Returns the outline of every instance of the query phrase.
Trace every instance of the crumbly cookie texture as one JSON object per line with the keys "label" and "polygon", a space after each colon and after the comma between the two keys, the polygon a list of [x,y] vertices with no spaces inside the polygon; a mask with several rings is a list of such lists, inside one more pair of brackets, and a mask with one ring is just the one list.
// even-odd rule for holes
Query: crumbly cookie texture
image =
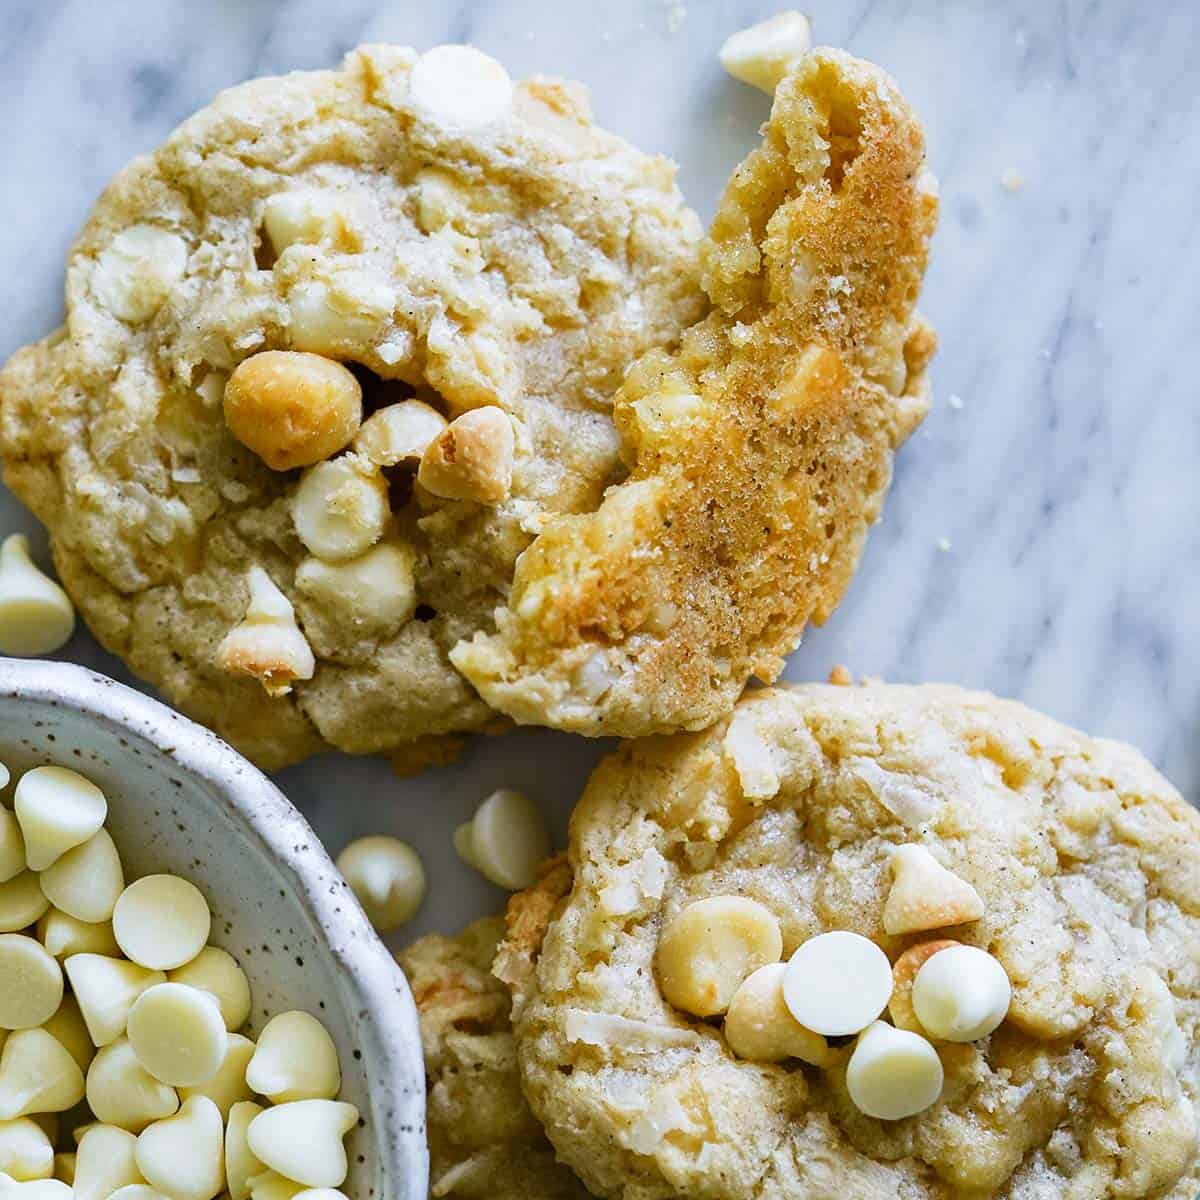
{"label": "crumbly cookie texture", "polygon": [[544,723],[582,733],[630,736],[704,727],[729,711],[750,676],[773,681],[809,621],[826,620],[848,584],[891,477],[892,454],[925,415],[929,400],[925,368],[934,348],[933,331],[914,311],[937,214],[936,188],[925,169],[922,129],[892,80],[878,68],[831,49],[804,57],[779,86],[762,145],[733,173],[706,244],[704,284],[714,310],[686,334],[679,352],[652,351],[633,367],[614,403],[628,477],[594,512],[556,519],[522,558],[495,633],[481,632],[450,656],[487,702],[521,722]]}
{"label": "crumbly cookie texture", "polygon": [[[1083,735],[1014,703],[949,687],[817,686],[753,693],[711,731],[628,744],[597,769],[572,820],[569,855],[574,887],[541,930],[524,921],[497,957],[497,971],[514,989],[515,1026],[525,1093],[561,1156],[596,1194],[629,1200],[815,1197],[1059,1200],[1166,1197],[1192,1200],[1200,1186],[1197,1141],[1200,1073],[1200,818],[1133,748]],[[1012,980],[1011,1009],[991,1037],[969,1044],[936,1043],[946,1078],[940,1100],[914,1117],[884,1122],[858,1112],[848,1097],[844,1071],[852,1047],[831,1043],[834,1061],[825,1067],[739,1061],[713,1025],[688,1019],[664,1002],[654,960],[661,930],[683,907],[708,895],[749,897],[772,911],[782,927],[785,957],[814,934],[842,929],[866,936],[895,960],[911,945],[941,936],[989,950]],[[920,844],[980,895],[983,915],[948,932],[889,936],[883,923],[896,845]]]}
{"label": "crumbly cookie texture", "polygon": [[[0,375],[0,445],[6,482],[49,527],[59,574],[99,639],[176,702],[268,767],[332,746],[350,752],[395,751],[403,763],[443,756],[456,733],[482,728],[497,718],[447,659],[456,642],[493,627],[493,610],[505,602],[517,558],[556,514],[592,511],[623,470],[610,399],[638,354],[672,343],[707,307],[699,285],[701,228],[674,185],[674,167],[595,127],[579,86],[539,76],[512,86],[501,68],[475,51],[367,46],[350,53],[340,69],[255,81],[226,92],[112,182],[69,254],[64,328],[16,354]],[[414,481],[422,447],[393,447],[405,429],[367,431],[372,414],[414,398],[431,429],[486,405],[509,420],[513,461],[480,502],[437,494]],[[253,678],[220,669],[215,650],[246,613],[251,568],[260,567],[286,596],[316,659],[314,676],[274,699]],[[360,419],[353,387],[291,359],[251,373],[227,396],[224,385],[239,365],[263,351],[301,351],[351,365],[362,387],[363,436],[341,451]],[[302,480],[310,480],[299,507],[317,565],[298,534],[294,501]],[[367,568],[349,556],[372,546],[397,548]]]}
{"label": "crumbly cookie texture", "polygon": [[[584,1200],[589,1194],[571,1171],[559,1162],[521,1094],[509,1017],[509,994],[490,971],[498,940],[505,926],[499,917],[477,921],[455,937],[429,935],[400,953],[399,960],[409,979],[419,1012],[428,1085],[427,1130],[431,1159],[430,1196],[488,1200]],[[558,871],[559,889],[566,884],[566,872]]]}

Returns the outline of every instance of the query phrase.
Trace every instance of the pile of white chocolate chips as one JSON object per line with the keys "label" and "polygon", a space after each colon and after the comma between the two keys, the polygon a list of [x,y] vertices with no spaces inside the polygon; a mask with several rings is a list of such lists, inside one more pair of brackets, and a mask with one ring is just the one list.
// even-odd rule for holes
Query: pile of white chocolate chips
{"label": "pile of white chocolate chips", "polygon": [[[209,1200],[226,1192],[232,1200],[340,1200],[348,1166],[343,1140],[359,1119],[356,1107],[337,1099],[342,1080],[336,1047],[321,1022],[303,1011],[285,1012],[267,1022],[256,1043],[241,1032],[251,1013],[250,983],[231,955],[208,943],[211,921],[208,903],[194,884],[171,874],[152,874],[126,885],[118,850],[104,825],[109,811],[103,791],[79,773],[55,765],[31,768],[16,781],[12,810],[0,804],[0,1196],[39,1200]],[[0,790],[8,786],[10,772],[0,764]]]}
{"label": "pile of white chocolate chips", "polygon": [[[724,1017],[723,1031],[730,1052],[749,1061],[774,1063],[794,1058],[823,1069],[836,1057],[827,1038],[858,1035],[845,1072],[849,1098],[867,1116],[890,1121],[915,1115],[939,1100],[944,1072],[934,1042],[970,1042],[989,1036],[1005,1019],[1011,1000],[1011,984],[1002,965],[983,949],[942,937],[910,945],[892,965],[881,947],[858,933],[842,930],[823,933],[804,941],[784,964],[780,923],[764,905],[740,895],[719,895],[688,904],[666,925],[658,945],[657,972],[662,994],[673,1007],[702,1018]],[[893,881],[882,919],[890,937],[927,932],[977,921],[984,911],[975,889],[941,865],[925,847],[903,844],[892,852]],[[892,1023],[881,1019],[886,1008]]]}

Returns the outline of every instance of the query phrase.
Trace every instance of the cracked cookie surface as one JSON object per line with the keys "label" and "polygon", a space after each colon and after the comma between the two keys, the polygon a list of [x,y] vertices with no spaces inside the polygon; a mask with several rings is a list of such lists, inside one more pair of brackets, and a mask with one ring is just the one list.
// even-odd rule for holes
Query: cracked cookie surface
{"label": "cracked cookie surface", "polygon": [[[629,1200],[855,1197],[864,1200],[1095,1200],[1100,1197],[1193,1199],[1200,1184],[1197,1144],[1200,1077],[1200,817],[1132,747],[1078,733],[1021,705],[950,687],[805,686],[752,693],[709,732],[629,743],[597,769],[572,819],[569,853],[573,889],[539,928],[516,927],[495,960],[511,988],[525,1094],[560,1154],[595,1193]],[[732,1055],[719,1029],[670,1008],[659,991],[654,960],[661,930],[685,905],[708,896],[738,894],[763,904],[780,922],[784,957],[813,935],[840,928],[869,937],[893,959],[938,931],[888,936],[884,919],[894,846],[922,844],[982,898],[983,915],[948,934],[995,955],[1013,983],[1009,1015],[991,1037],[969,1044],[937,1043],[946,1078],[940,1101],[914,1116],[887,1122],[867,1117],[849,1101],[844,1074],[851,1047],[832,1045],[833,1061],[824,1067],[746,1062]]]}
{"label": "cracked cookie surface", "polygon": [[[493,625],[492,611],[506,599],[516,559],[556,514],[594,510],[607,486],[623,474],[610,400],[632,361],[650,347],[670,346],[706,306],[698,285],[700,226],[674,186],[674,167],[595,127],[579,87],[540,76],[512,86],[494,63],[478,92],[440,86],[447,54],[371,45],[350,53],[340,69],[254,81],[226,92],[112,181],[68,256],[65,327],[15,355],[0,375],[0,445],[6,482],[49,528],[59,575],[99,640],[186,710],[270,768],[332,746],[350,752],[399,751],[409,766],[446,753],[449,736],[495,722],[494,714],[447,659],[455,643]],[[402,551],[386,569],[411,576],[412,603],[356,609],[353,588],[304,586],[306,551],[292,523],[300,471],[274,471],[231,435],[221,411],[225,381],[239,364],[263,350],[310,351],[354,366],[368,413],[415,396],[450,418],[484,405],[502,409],[516,433],[510,492],[496,504],[440,499],[415,483],[411,467],[387,467],[387,522],[382,542]],[[316,657],[315,673],[277,698],[215,664],[217,646],[248,608],[247,573],[259,566],[286,596]]]}

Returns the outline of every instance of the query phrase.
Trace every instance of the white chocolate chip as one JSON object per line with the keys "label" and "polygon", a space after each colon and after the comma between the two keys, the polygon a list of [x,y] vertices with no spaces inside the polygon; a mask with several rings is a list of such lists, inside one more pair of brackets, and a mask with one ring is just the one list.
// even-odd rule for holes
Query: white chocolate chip
{"label": "white chocolate chip", "polygon": [[343,563],[329,563],[315,557],[306,559],[296,573],[296,585],[299,591],[339,618],[345,619],[367,636],[386,637],[398,631],[414,614],[417,603],[415,575],[415,553],[406,545],[388,542],[374,547],[359,557]]}
{"label": "white chocolate chip", "polygon": [[13,1033],[6,1039],[0,1059],[0,1120],[8,1120],[22,1116],[67,1111],[84,1098],[84,1076],[75,1059],[63,1045],[43,1029],[27,1028]]}
{"label": "white chocolate chip", "polygon": [[272,1171],[265,1169],[249,1180],[249,1193],[251,1200],[292,1200],[303,1191],[307,1190],[304,1185],[295,1183]]}
{"label": "white chocolate chip", "polygon": [[[390,310],[392,295],[359,296],[357,305],[355,298],[328,287],[322,283],[303,283],[292,289],[288,296],[289,315],[288,330],[291,343],[295,349],[336,357],[343,347],[356,346],[375,337],[380,331],[385,313],[380,311],[380,305],[385,304]],[[362,311],[362,300],[370,300],[370,310]],[[343,286],[352,281],[342,280]]]}
{"label": "white chocolate chip", "polygon": [[348,1165],[343,1140],[358,1121],[358,1110],[349,1103],[320,1099],[312,1099],[281,1104],[258,1115],[249,1125],[248,1142],[251,1150],[267,1167],[288,1179],[313,1187],[339,1187],[346,1177]]}
{"label": "white chocolate chip", "polygon": [[[15,815],[0,804],[0,884],[6,883],[26,869],[23,841]],[[7,768],[0,764],[0,776],[5,777],[1,787],[7,782]]]}
{"label": "white chocolate chip", "polygon": [[225,1135],[225,1160],[227,1184],[231,1200],[246,1200],[250,1193],[250,1179],[264,1171],[263,1165],[250,1149],[247,1137],[249,1125],[264,1109],[253,1101],[243,1101],[234,1104],[229,1111]]}
{"label": "white chocolate chip", "polygon": [[74,630],[75,614],[70,599],[62,588],[37,568],[30,557],[28,541],[22,534],[12,534],[0,544],[0,654],[27,657],[38,657],[58,651],[70,638]]}
{"label": "white chocolate chip", "polygon": [[497,886],[515,891],[531,886],[537,876],[537,866],[550,855],[551,847],[548,829],[540,811],[528,797],[512,789],[501,789],[491,794],[479,807],[472,822],[455,833],[455,845],[464,860]]}
{"label": "white chocolate chip", "polygon": [[23,1200],[72,1200],[72,1191],[70,1187],[61,1181],[51,1178],[25,1182],[12,1190]]}
{"label": "white chocolate chip", "polygon": [[511,420],[500,408],[489,406],[469,410],[450,423],[424,450],[418,472],[418,482],[432,494],[446,499],[470,501],[482,504],[496,504],[507,498],[511,491],[515,446],[515,437]]}
{"label": "white chocolate chip", "polygon": [[75,1060],[82,1072],[87,1070],[96,1052],[74,996],[66,995],[54,1015],[43,1024],[42,1028],[59,1042]]}
{"label": "white chocolate chip", "polygon": [[128,1039],[123,1037],[99,1050],[87,1073],[86,1080],[86,1101],[98,1120],[137,1133],[152,1122],[173,1115],[179,1108],[179,1099],[174,1089],[156,1080],[138,1064]]}
{"label": "white chocolate chip", "polygon": [[67,851],[90,839],[103,825],[107,815],[107,801],[101,789],[77,772],[59,766],[41,766],[25,772],[14,791],[14,811],[21,828],[28,868],[43,872]]}
{"label": "white chocolate chip", "polygon": [[279,254],[295,243],[313,244],[328,241],[336,243],[354,238],[351,206],[345,199],[334,193],[314,188],[304,188],[270,195],[264,207],[264,225],[274,250]]}
{"label": "white chocolate chip", "polygon": [[811,32],[808,19],[798,11],[788,10],[743,30],[734,33],[724,43],[719,53],[720,64],[733,77],[770,94],[796,61],[808,53],[811,45]]}
{"label": "white chocolate chip", "polygon": [[324,561],[341,562],[363,555],[381,538],[390,515],[387,488],[383,478],[370,463],[354,454],[347,454],[337,459],[318,464],[305,473],[293,497],[292,514],[297,534],[310,552]]}
{"label": "white chocolate chip", "polygon": [[292,605],[260,566],[253,566],[246,577],[251,597],[241,622],[228,632],[217,648],[214,660],[218,668],[234,674],[246,674],[258,679],[269,696],[278,697],[290,692],[293,681],[311,679],[315,671],[315,659],[310,646],[297,625]]}
{"label": "white chocolate chip", "polygon": [[886,932],[893,936],[961,924],[979,919],[983,914],[983,903],[975,889],[939,863],[927,849],[917,844],[905,844],[894,848],[891,862],[894,878],[885,907],[883,921]]}
{"label": "white chocolate chip", "polygon": [[743,981],[730,1002],[724,1024],[726,1041],[734,1054],[749,1061],[776,1062],[797,1058],[814,1066],[827,1067],[833,1059],[825,1038],[799,1024],[788,1010],[783,997],[783,979],[787,966],[782,963],[771,963],[756,970]]}
{"label": "white chocolate chip", "polygon": [[202,1096],[194,1096],[183,1104],[175,1115],[151,1124],[139,1135],[135,1152],[136,1165],[148,1184],[177,1200],[211,1200],[224,1188],[224,1135],[221,1114],[211,1100]]}
{"label": "white chocolate chip", "polygon": [[211,994],[183,984],[167,982],[153,986],[142,993],[130,1009],[126,1034],[140,1065],[159,1081],[175,1087],[197,1088],[212,1080],[224,1060],[228,1034],[216,1000]]}
{"label": "white chocolate chip", "polygon": [[246,1071],[246,1081],[255,1093],[266,1096],[276,1103],[313,1099],[332,1100],[342,1086],[337,1051],[330,1036],[320,1021],[303,1011],[281,1013],[270,1020],[259,1035],[256,1051]]}
{"label": "white chocolate chip", "polygon": [[858,1033],[872,1023],[886,1007],[892,990],[891,964],[882,950],[867,938],[849,931],[832,931],[809,939],[795,951],[788,963],[784,979],[784,997],[790,1012],[803,1026],[827,1037]]}
{"label": "white chocolate chip", "polygon": [[37,932],[39,940],[54,957],[61,959],[82,953],[91,953],[105,955],[117,955],[119,950],[109,921],[90,923],[79,920],[56,908],[49,908],[38,921]]}
{"label": "white chocolate chip", "polygon": [[74,1152],[60,1153],[54,1155],[53,1177],[69,1186],[73,1186],[75,1178],[77,1156]]}
{"label": "white chocolate chip", "polygon": [[206,946],[197,956],[183,966],[167,972],[170,982],[185,984],[209,992],[217,999],[227,1030],[232,1032],[241,1028],[249,1018],[251,1009],[251,992],[247,977],[231,954],[215,946]]}
{"label": "white chocolate chip", "polygon": [[125,1033],[130,1009],[138,997],[148,988],[166,981],[166,976],[160,971],[152,971],[118,958],[87,953],[71,956],[65,960],[64,968],[92,1040],[97,1047],[104,1047],[114,1042]]}
{"label": "white chocolate chip", "polygon": [[92,287],[99,303],[123,321],[136,324],[146,321],[155,313],[184,274],[187,266],[188,248],[181,236],[153,226],[142,224],[132,226],[120,232],[99,256],[92,278]]}
{"label": "white chocolate chip", "polygon": [[332,1188],[317,1188],[315,1189],[307,1189],[296,1194],[295,1200],[349,1200],[342,1191]]}
{"label": "white chocolate chip", "polygon": [[930,1036],[953,1042],[970,1042],[987,1036],[997,1028],[1006,1016],[1011,1000],[1011,985],[1003,966],[991,955],[977,946],[959,945],[947,948],[929,958],[917,972],[912,989],[912,1005],[917,1019]]}
{"label": "white chocolate chip", "polygon": [[107,1200],[174,1200],[158,1190],[146,1184],[129,1184],[112,1193]]}
{"label": "white chocolate chip", "polygon": [[510,112],[514,95],[513,84],[505,68],[497,61],[471,46],[450,44],[433,47],[422,55],[413,66],[409,81],[412,104],[428,119],[449,130],[476,130],[503,119]]}
{"label": "white chocolate chip", "polygon": [[24,871],[0,885],[0,932],[9,933],[24,929],[38,921],[51,905],[43,890],[38,875],[31,871]]}
{"label": "white chocolate chip", "polygon": [[156,874],[139,879],[124,890],[117,902],[112,917],[114,934],[122,951],[129,960],[147,969],[165,971],[180,967],[194,959],[206,945],[211,927],[211,913],[204,895],[190,881],[168,874]]}
{"label": "white chocolate chip", "polygon": [[778,961],[782,952],[782,938],[779,923],[773,913],[761,904],[744,896],[720,895],[691,903],[673,918],[660,935],[655,964],[662,993],[672,1006],[701,1017],[724,1013],[744,980],[759,967]]}
{"label": "white chocolate chip", "polygon": [[846,1083],[851,1100],[865,1114],[878,1119],[891,1121],[914,1115],[934,1104],[940,1095],[943,1082],[943,1066],[932,1045],[918,1034],[898,1029],[877,1020],[861,1034],[847,1066]]}
{"label": "white chocolate chip", "polygon": [[114,1125],[95,1124],[91,1126],[80,1139],[76,1155],[74,1192],[75,1200],[108,1200],[117,1189],[145,1183],[135,1161],[136,1136]]}
{"label": "white chocolate chip", "polygon": [[416,914],[426,894],[426,877],[422,861],[410,845],[393,837],[375,836],[361,838],[349,844],[337,858],[337,865],[375,928],[381,932],[389,932],[408,922]]}
{"label": "white chocolate chip", "polygon": [[353,450],[378,467],[390,467],[409,461],[419,460],[429,445],[447,426],[447,421],[436,409],[419,400],[410,399],[378,409],[362,425],[353,442]]}
{"label": "white chocolate chip", "polygon": [[61,1003],[64,989],[62,971],[57,962],[35,939],[16,933],[0,934],[0,977],[5,983],[0,989],[0,1029],[18,1030],[39,1026],[51,1018]]}
{"label": "white chocolate chip", "polygon": [[124,887],[124,876],[118,852],[107,830],[101,829],[85,843],[70,850],[39,876],[41,888],[51,904],[79,920],[89,923],[99,923],[111,920],[116,901]]}
{"label": "white chocolate chip", "polygon": [[[0,1121],[0,1171],[15,1181],[22,1182],[51,1178],[53,1170],[53,1147],[45,1132],[32,1120],[24,1118],[10,1121]],[[0,1194],[6,1190],[0,1187]]]}
{"label": "white chocolate chip", "polygon": [[250,1100],[253,1093],[246,1080],[247,1068],[255,1052],[254,1043],[248,1038],[235,1033],[227,1035],[225,1051],[218,1070],[206,1084],[192,1087],[182,1087],[178,1090],[182,1101],[194,1095],[202,1095],[211,1099],[226,1120],[234,1104]]}
{"label": "white chocolate chip", "polygon": [[917,1018],[912,1003],[912,988],[917,973],[933,955],[961,943],[947,938],[916,943],[904,951],[893,964],[893,988],[888,1007],[894,1026],[923,1035],[928,1035]]}

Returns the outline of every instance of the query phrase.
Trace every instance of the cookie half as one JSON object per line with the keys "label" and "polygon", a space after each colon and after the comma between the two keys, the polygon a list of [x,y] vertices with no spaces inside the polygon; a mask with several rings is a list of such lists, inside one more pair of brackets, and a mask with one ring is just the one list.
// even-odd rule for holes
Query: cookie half
{"label": "cookie half", "polygon": [[[526,922],[499,951],[496,971],[511,984],[524,1092],[560,1155],[597,1195],[634,1199],[828,1196],[1056,1200],[1126,1196],[1192,1200],[1200,1183],[1197,1143],[1200,1079],[1200,817],[1139,753],[1119,743],[1085,736],[1020,705],[949,687],[868,686],[761,690],[708,732],[627,744],[596,771],[573,818],[570,841],[571,891],[537,934]],[[779,940],[765,952],[783,962],[818,934],[855,934],[883,964],[936,962],[947,941],[982,950],[1007,973],[1012,997],[998,1025],[967,1040],[944,1040],[922,1026],[911,973],[899,968],[877,1002],[885,1024],[925,1038],[925,1060],[935,1053],[945,1080],[909,1115],[882,1120],[859,1107],[846,1071],[860,1043],[852,1037],[780,1035],[777,1054],[731,1034],[728,1002],[698,994],[703,970],[678,972],[678,916],[699,901],[763,912]],[[705,936],[716,937],[732,925],[713,922]]]}

